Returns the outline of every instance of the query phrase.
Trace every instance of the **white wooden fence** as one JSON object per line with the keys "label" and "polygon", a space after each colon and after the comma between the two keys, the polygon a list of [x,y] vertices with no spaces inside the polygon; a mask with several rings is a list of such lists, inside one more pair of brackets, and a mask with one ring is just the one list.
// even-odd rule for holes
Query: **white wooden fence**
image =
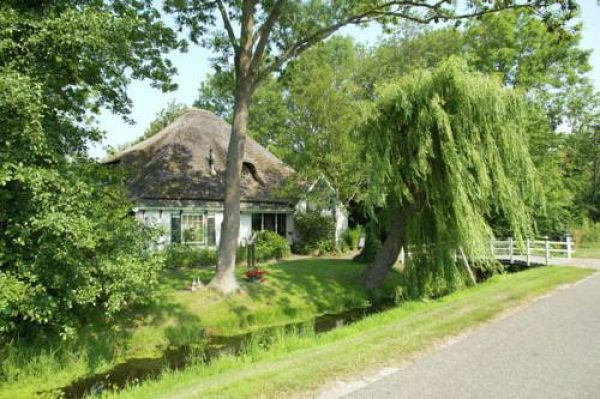
{"label": "white wooden fence", "polygon": [[546,265],[549,263],[549,259],[553,257],[565,257],[570,259],[574,251],[573,243],[570,236],[566,236],[565,241],[550,241],[547,236],[542,239],[526,239],[522,241],[515,240],[511,237],[505,240],[492,240],[490,246],[492,253],[496,258],[503,259],[508,259],[512,264],[514,260],[524,260],[528,266],[534,257],[543,257]]}

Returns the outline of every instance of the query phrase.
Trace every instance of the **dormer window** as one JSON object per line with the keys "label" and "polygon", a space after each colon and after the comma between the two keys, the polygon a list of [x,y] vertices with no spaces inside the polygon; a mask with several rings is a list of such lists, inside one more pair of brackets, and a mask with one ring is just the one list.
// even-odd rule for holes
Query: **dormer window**
{"label": "dormer window", "polygon": [[209,150],[209,155],[208,159],[210,174],[212,176],[216,176],[217,174],[215,167],[215,161],[213,152],[212,148],[210,149]]}
{"label": "dormer window", "polygon": [[264,182],[260,177],[257,170],[255,165],[253,163],[247,162],[243,162],[242,167],[242,174],[247,174],[251,176],[257,182],[261,185],[264,185]]}

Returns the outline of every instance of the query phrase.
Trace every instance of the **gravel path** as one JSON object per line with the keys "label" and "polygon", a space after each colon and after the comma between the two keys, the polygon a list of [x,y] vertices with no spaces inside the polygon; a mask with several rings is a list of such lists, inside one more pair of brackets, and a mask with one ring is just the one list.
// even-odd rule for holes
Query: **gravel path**
{"label": "gravel path", "polygon": [[[424,357],[405,367],[386,376],[367,386],[348,394],[348,398],[600,398],[600,272],[579,283],[538,300],[523,310],[488,325],[454,344]],[[600,261],[570,259],[568,263],[600,269]]]}

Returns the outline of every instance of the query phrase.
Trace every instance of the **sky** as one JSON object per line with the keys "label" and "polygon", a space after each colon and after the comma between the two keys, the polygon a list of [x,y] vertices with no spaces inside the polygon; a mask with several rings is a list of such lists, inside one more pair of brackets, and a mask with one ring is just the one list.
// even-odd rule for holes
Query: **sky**
{"label": "sky", "polygon": [[[115,146],[130,142],[142,135],[144,131],[159,111],[163,109],[171,101],[191,105],[197,97],[200,84],[211,72],[210,63],[211,51],[198,46],[190,45],[188,53],[171,52],[168,56],[177,68],[178,73],[174,80],[178,85],[178,89],[172,92],[164,93],[157,89],[151,87],[149,81],[133,81],[128,88],[128,92],[133,104],[131,117],[136,123],[132,125],[124,122],[120,116],[113,115],[109,111],[105,111],[98,117],[99,127],[106,132],[106,137],[102,142],[91,145],[89,153],[92,157],[99,158],[105,157],[107,146]],[[585,49],[592,49],[591,62],[594,68],[590,75],[594,82],[597,90],[600,90],[600,7],[596,0],[581,0],[582,16],[584,27],[581,47]],[[379,29],[372,29],[347,28],[340,31],[340,34],[352,36],[356,41],[366,45],[374,45],[379,37]]]}

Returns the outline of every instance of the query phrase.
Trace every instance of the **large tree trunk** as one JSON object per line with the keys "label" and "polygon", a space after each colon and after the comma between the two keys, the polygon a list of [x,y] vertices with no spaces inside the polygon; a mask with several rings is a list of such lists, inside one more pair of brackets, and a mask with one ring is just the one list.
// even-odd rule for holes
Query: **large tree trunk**
{"label": "large tree trunk", "polygon": [[244,8],[245,21],[243,26],[242,43],[236,61],[236,79],[234,117],[227,155],[225,177],[224,217],[222,224],[218,253],[217,272],[208,286],[225,294],[230,294],[238,290],[239,286],[235,277],[236,251],[238,244],[240,221],[240,183],[249,116],[249,108],[253,92],[254,78],[254,73],[251,69],[252,53],[252,31],[254,2],[246,2]]}
{"label": "large tree trunk", "polygon": [[373,262],[367,268],[364,273],[364,284],[367,289],[374,289],[380,287],[391,268],[397,260],[401,249],[404,237],[404,226],[406,210],[397,209],[391,214],[390,224],[387,237],[383,245],[378,252]]}
{"label": "large tree trunk", "polygon": [[218,252],[217,272],[208,286],[225,294],[230,294],[236,291],[239,287],[235,277],[236,251],[238,244],[240,221],[240,183],[248,121],[248,113],[250,98],[250,87],[240,89],[236,103],[234,118],[227,156],[225,176],[224,216],[221,229],[221,233]]}

